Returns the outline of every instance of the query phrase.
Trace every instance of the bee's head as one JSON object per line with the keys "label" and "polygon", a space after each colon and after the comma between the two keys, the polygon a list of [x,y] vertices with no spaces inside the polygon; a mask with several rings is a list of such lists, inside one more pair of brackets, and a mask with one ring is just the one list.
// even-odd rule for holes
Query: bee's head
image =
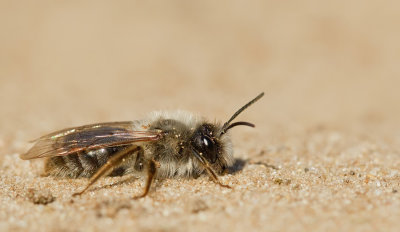
{"label": "bee's head", "polygon": [[265,93],[262,93],[242,107],[225,123],[221,126],[216,126],[212,124],[206,123],[200,125],[195,131],[192,137],[191,142],[192,149],[194,154],[199,161],[205,165],[209,164],[215,168],[219,168],[215,171],[221,172],[224,171],[231,162],[232,158],[232,155],[230,151],[230,139],[226,138],[227,131],[236,126],[242,125],[247,126],[254,127],[254,124],[247,122],[242,122],[242,121],[231,123],[239,114],[262,97]]}
{"label": "bee's head", "polygon": [[221,172],[231,163],[232,157],[231,151],[229,153],[230,144],[230,140],[228,139],[223,140],[219,138],[218,133],[218,126],[210,123],[204,123],[197,127],[191,139],[191,145],[193,152],[200,162],[204,164],[209,163],[217,172]]}

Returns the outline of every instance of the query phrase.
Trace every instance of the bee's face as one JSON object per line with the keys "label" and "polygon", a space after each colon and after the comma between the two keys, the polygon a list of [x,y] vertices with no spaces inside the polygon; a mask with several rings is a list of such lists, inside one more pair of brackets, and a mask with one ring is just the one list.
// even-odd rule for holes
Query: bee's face
{"label": "bee's face", "polygon": [[218,167],[223,170],[216,170],[218,171],[222,171],[226,168],[227,164],[223,156],[225,151],[224,150],[224,146],[221,140],[218,132],[219,128],[215,125],[206,123],[204,123],[197,128],[194,133],[191,139],[191,145],[194,150],[201,156],[205,159],[214,167]]}

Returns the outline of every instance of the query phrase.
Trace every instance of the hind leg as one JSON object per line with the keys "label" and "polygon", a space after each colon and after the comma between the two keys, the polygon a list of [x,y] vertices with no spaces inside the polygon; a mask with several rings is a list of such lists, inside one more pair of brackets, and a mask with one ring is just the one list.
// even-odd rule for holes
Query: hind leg
{"label": "hind leg", "polygon": [[118,167],[121,163],[125,161],[125,160],[128,156],[141,150],[142,148],[138,146],[134,145],[132,145],[132,146],[125,149],[112,156],[89,180],[89,182],[85,188],[79,192],[73,194],[73,196],[77,196],[82,194],[92,185],[100,178],[111,173],[115,167]]}

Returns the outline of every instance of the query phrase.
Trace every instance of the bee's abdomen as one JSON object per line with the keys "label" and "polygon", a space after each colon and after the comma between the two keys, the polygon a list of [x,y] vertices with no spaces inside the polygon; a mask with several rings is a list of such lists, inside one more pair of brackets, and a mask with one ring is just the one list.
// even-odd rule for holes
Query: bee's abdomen
{"label": "bee's abdomen", "polygon": [[[60,177],[76,178],[83,177],[90,177],[102,166],[107,162],[107,160],[118,152],[126,148],[126,146],[119,146],[121,147],[104,148],[97,150],[87,152],[83,152],[71,154],[66,156],[59,156],[51,157],[46,160],[45,167],[45,174],[48,175]],[[126,169],[122,167],[118,167],[113,170],[110,176],[123,175]]]}

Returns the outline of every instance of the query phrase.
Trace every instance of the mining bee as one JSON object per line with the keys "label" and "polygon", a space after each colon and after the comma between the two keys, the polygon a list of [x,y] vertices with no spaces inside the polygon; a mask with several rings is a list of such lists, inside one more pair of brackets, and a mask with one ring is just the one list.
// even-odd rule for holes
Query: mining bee
{"label": "mining bee", "polygon": [[238,125],[254,127],[252,123],[240,121],[231,123],[239,114],[262,97],[265,93],[262,93],[242,107],[225,123],[211,123],[204,119],[184,111],[168,112],[152,112],[148,118],[142,120],[100,123],[64,129],[41,137],[34,141],[33,147],[26,153],[21,155],[20,158],[26,160],[38,158],[45,158],[45,175],[60,177],[75,178],[85,177],[90,178],[86,187],[73,195],[81,195],[101,177],[129,174],[140,176],[147,173],[147,179],[143,193],[135,198],[146,196],[154,179],[158,179],[177,177],[195,177],[207,172],[214,182],[223,187],[229,187],[219,181],[217,174],[222,174],[228,167],[232,166],[234,161],[231,141],[228,131]]}

